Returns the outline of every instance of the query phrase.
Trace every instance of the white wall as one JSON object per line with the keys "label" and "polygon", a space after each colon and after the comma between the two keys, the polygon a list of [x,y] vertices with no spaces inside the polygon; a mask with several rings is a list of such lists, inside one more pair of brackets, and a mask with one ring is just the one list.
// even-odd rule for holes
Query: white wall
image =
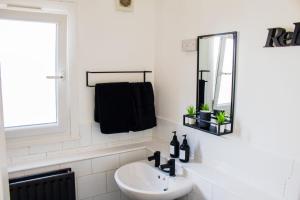
{"label": "white wall", "polygon": [[[4,199],[9,200],[9,190],[8,181],[7,164],[6,145],[6,140],[3,127],[4,125],[3,120],[3,116],[2,97],[2,93],[0,90],[0,199]],[[1,82],[0,85],[1,87]]]}
{"label": "white wall", "polygon": [[[63,141],[55,144],[41,145],[26,145],[21,148],[9,149],[9,158],[10,164],[46,159],[64,150],[85,147],[107,147],[151,139],[151,132],[122,134],[108,136],[99,134],[99,126],[93,122],[93,89],[85,87],[85,70],[128,70],[155,69],[155,90],[157,115],[160,116],[159,125],[155,132],[155,137],[169,141],[171,129],[179,129],[180,133],[188,133],[193,153],[196,159],[211,164],[219,170],[258,188],[276,198],[282,199],[299,200],[300,150],[298,143],[300,138],[297,124],[299,109],[298,104],[300,97],[297,93],[300,80],[298,77],[300,60],[298,59],[299,47],[279,48],[267,49],[263,47],[267,34],[267,28],[281,26],[293,29],[292,23],[300,20],[300,0],[267,0],[263,1],[219,0],[136,0],[134,13],[119,12],[115,10],[114,0],[78,0],[76,4],[78,21],[77,32],[76,63],[73,67],[78,78],[75,98],[79,119],[80,139],[72,141]],[[187,105],[195,103],[196,85],[196,53],[181,52],[181,40],[195,37],[200,35],[228,31],[239,31],[238,63],[235,129],[234,134],[223,137],[217,137],[181,126],[183,114]],[[107,77],[99,76],[98,80],[109,80]],[[122,79],[119,77],[112,77],[113,81]]]}
{"label": "white wall", "polygon": [[[124,12],[116,11],[115,0],[78,0],[78,64],[80,67],[79,74],[80,80],[79,88],[80,116],[81,122],[89,122],[93,120],[93,89],[85,87],[85,70],[96,70],[100,71],[111,70],[154,70],[155,32],[155,1],[143,0],[136,1],[134,7],[134,12]],[[138,75],[129,75],[130,77],[123,75],[113,75],[109,74],[101,75],[94,75],[94,78],[101,82],[121,80],[142,80],[142,74]],[[150,75],[150,81],[152,76]]]}
{"label": "white wall", "polygon": [[[280,26],[293,30],[293,23],[300,21],[300,2],[296,0],[283,1],[279,0],[256,0],[252,1],[230,0],[223,1],[217,0],[161,0],[158,9],[158,35],[157,56],[155,72],[156,100],[157,110],[160,120],[155,136],[169,141],[171,129],[179,129],[181,133],[189,133],[189,137],[196,159],[210,163],[221,170],[261,189],[275,197],[282,198],[293,194],[293,199],[299,199],[300,186],[295,183],[291,184],[291,178],[295,180],[300,178],[296,168],[300,157],[298,115],[300,110],[297,105],[300,100],[299,90],[300,80],[298,76],[300,72],[299,47],[277,48],[263,48],[267,35],[267,28]],[[188,53],[181,51],[181,40],[193,38],[200,35],[223,32],[238,31],[238,46],[237,85],[234,134],[220,138],[187,128],[182,128],[182,117],[188,105],[195,104],[196,88],[196,52]],[[292,193],[290,188],[295,188]]]}
{"label": "white wall", "polygon": [[[43,0],[26,2],[22,0],[6,0],[18,4],[26,4],[30,2],[30,5],[40,5],[47,8],[55,6],[62,9],[71,7],[74,11],[71,16],[76,28],[70,30],[71,34],[74,39],[71,44],[72,52],[75,56],[70,66],[71,86],[70,88],[72,93],[71,99],[72,111],[72,127],[75,127],[73,131],[79,130],[79,138],[73,138],[60,141],[50,142],[47,140],[36,139],[25,143],[21,142],[15,143],[8,142],[9,147],[8,152],[10,165],[16,165],[25,161],[30,162],[48,159],[51,154],[72,149],[74,150],[82,148],[104,148],[132,143],[147,141],[152,139],[152,129],[134,133],[125,133],[113,135],[105,135],[100,132],[99,124],[94,122],[93,116],[94,102],[94,89],[86,87],[85,71],[90,70],[90,71],[121,70],[154,70],[155,43],[156,37],[155,38],[156,1],[142,0],[135,1],[134,12],[121,12],[116,10],[115,0],[95,0],[57,1],[51,1]],[[104,75],[91,76],[91,84],[97,82],[142,81],[142,74],[134,75],[114,75],[106,74]],[[146,76],[149,81],[153,80],[153,75]]]}

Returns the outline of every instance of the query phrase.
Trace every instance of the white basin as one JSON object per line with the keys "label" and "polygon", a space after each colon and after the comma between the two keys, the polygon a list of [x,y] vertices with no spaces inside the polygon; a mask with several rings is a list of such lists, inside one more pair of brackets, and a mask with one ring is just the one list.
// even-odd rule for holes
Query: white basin
{"label": "white basin", "polygon": [[139,161],[141,162],[136,162],[125,165],[118,169],[115,174],[115,179],[119,187],[124,194],[130,198],[136,200],[173,200],[181,197],[191,192],[192,188],[192,182],[186,178],[181,176],[171,177],[166,173],[162,172],[158,169],[152,166],[145,162]]}

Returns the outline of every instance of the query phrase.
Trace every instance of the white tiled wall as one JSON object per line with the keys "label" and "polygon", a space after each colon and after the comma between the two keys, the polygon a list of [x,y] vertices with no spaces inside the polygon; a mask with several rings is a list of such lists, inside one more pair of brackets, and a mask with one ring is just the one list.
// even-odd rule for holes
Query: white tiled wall
{"label": "white tiled wall", "polygon": [[116,169],[123,165],[120,163],[127,163],[145,159],[148,152],[144,149],[142,150],[132,151],[130,152],[85,160],[58,165],[42,168],[31,170],[24,171],[10,174],[10,178],[15,177],[43,172],[70,167],[75,172],[76,180],[76,194],[78,200],[119,200],[128,199],[122,195],[114,179],[114,174]]}
{"label": "white tiled wall", "polygon": [[183,197],[178,199],[179,200],[244,200],[248,199],[244,197],[240,197],[235,194],[234,194],[226,189],[224,189],[213,183],[209,180],[205,180],[201,175],[197,175],[196,173],[191,173],[193,174],[188,174],[187,177],[192,180],[194,184],[192,192],[187,195]]}
{"label": "white tiled wall", "polygon": [[[49,159],[57,156],[64,152],[73,151],[81,151],[87,148],[107,148],[124,145],[138,143],[152,140],[152,129],[146,130],[147,131],[134,132],[114,134],[102,134],[100,130],[99,124],[95,123],[88,123],[80,125],[80,139],[71,141],[67,141],[58,143],[39,145],[23,146],[19,148],[8,148],[8,164],[11,166],[16,165],[20,163],[29,162],[39,161]],[[94,162],[93,164],[97,165],[98,162],[102,162],[100,158],[99,160]],[[111,157],[111,162],[115,162],[115,158]]]}
{"label": "white tiled wall", "polygon": [[264,151],[241,141],[237,139],[234,134],[223,137],[218,137],[179,125],[163,119],[158,119],[158,127],[155,128],[153,135],[154,139],[170,141],[172,136],[171,131],[178,130],[178,138],[182,140],[181,134],[187,134],[189,143],[191,147],[191,154],[197,162],[205,163],[231,178],[246,184],[244,188],[251,187],[255,188],[259,191],[257,195],[244,189],[228,183],[226,178],[222,179],[219,174],[215,174],[215,176],[209,180],[203,178],[203,173],[195,181],[199,185],[188,198],[194,200],[225,200],[246,199],[250,197],[263,200],[272,199],[299,200],[300,176],[300,164],[297,160],[290,157],[285,157],[269,152]]}
{"label": "white tiled wall", "polygon": [[78,187],[78,197],[80,200],[95,196],[101,194],[103,194],[107,192],[107,185],[106,174],[105,172],[103,173],[98,173],[87,175],[88,176],[79,177],[77,181]]}
{"label": "white tiled wall", "polygon": [[92,160],[92,167],[93,173],[101,172],[109,170],[118,168],[120,164],[119,159],[120,156],[118,155],[111,155],[113,156],[109,156],[97,158]]}
{"label": "white tiled wall", "polygon": [[[225,187],[219,186],[223,183],[218,183],[218,177],[217,175],[215,180],[211,179],[203,178],[202,174],[197,174],[193,173],[187,176],[187,177],[191,179],[194,184],[192,192],[187,195],[177,200],[251,200],[255,199],[260,200],[285,200],[285,198],[279,198],[271,197],[267,195],[262,191],[256,189],[248,185],[244,185],[241,182],[233,184],[231,178],[223,180],[220,178],[220,182],[226,181]],[[240,185],[234,185],[236,184],[242,184]]]}

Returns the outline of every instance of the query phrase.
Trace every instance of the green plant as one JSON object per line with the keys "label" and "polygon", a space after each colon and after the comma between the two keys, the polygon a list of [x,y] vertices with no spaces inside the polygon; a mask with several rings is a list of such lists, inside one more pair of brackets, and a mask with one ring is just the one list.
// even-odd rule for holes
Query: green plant
{"label": "green plant", "polygon": [[204,104],[201,106],[201,110],[204,111],[209,111],[210,109],[208,104]]}
{"label": "green plant", "polygon": [[220,125],[223,125],[225,123],[226,117],[226,113],[224,112],[219,112],[216,116],[217,123]]}
{"label": "green plant", "polygon": [[193,106],[188,106],[186,110],[187,110],[187,114],[190,116],[192,116],[196,114],[196,108]]}

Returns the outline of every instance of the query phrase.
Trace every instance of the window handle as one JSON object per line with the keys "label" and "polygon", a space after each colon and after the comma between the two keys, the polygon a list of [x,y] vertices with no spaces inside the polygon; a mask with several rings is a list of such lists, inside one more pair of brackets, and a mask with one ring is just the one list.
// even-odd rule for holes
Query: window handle
{"label": "window handle", "polygon": [[60,76],[46,76],[47,79],[63,79],[65,77],[62,75],[58,75]]}

